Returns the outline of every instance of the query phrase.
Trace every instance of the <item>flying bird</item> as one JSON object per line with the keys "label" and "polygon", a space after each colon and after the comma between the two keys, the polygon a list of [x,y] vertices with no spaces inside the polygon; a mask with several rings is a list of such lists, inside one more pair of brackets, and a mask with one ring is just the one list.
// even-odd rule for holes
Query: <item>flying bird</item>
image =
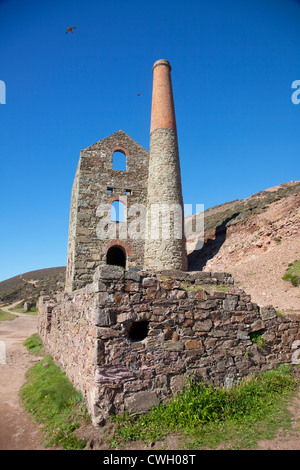
{"label": "flying bird", "polygon": [[137,93],[136,96],[141,96],[141,93]]}
{"label": "flying bird", "polygon": [[67,27],[66,33],[70,32],[73,33],[73,29],[75,29],[77,28],[73,26],[68,28]]}

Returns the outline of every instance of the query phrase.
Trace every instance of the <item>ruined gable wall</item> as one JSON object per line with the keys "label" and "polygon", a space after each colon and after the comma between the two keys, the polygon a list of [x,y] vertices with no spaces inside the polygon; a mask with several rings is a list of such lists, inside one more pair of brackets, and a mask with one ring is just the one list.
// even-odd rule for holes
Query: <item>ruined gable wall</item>
{"label": "ruined gable wall", "polygon": [[[106,254],[108,247],[114,244],[120,244],[126,252],[127,260],[127,267],[134,266],[142,267],[144,263],[144,239],[133,240],[129,237],[122,239],[122,236],[108,234],[104,237],[97,236],[97,226],[101,221],[101,213],[98,209],[101,204],[110,204],[118,198],[125,198],[128,209],[133,205],[138,204],[146,205],[148,169],[148,152],[122,131],[118,132],[81,151],[77,176],[78,182],[75,183],[73,188],[70,220],[68,256],[68,265],[66,283],[67,292],[81,288],[92,281],[96,267],[106,263]],[[112,155],[115,150],[122,150],[126,155],[127,167],[126,171],[112,169]],[[106,219],[110,218],[110,213],[102,213]],[[126,190],[130,190],[131,194],[126,195]],[[125,224],[120,221],[118,228]],[[112,192],[108,192],[106,188],[112,188]],[[131,218],[127,220],[130,225]],[[121,239],[121,243],[117,240]]]}

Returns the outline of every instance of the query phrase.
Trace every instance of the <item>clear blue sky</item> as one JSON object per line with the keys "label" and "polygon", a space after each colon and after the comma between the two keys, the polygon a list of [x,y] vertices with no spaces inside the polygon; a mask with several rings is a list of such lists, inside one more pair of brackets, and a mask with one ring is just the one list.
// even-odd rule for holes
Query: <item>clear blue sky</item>
{"label": "clear blue sky", "polygon": [[[153,63],[158,59],[168,59],[171,63],[180,152],[184,203],[189,204],[204,204],[205,208],[235,199],[242,199],[268,187],[300,178],[300,106],[292,103],[292,81],[300,79],[300,2],[293,0],[152,0],[148,2],[132,0],[99,1],[93,0],[0,0],[0,79],[6,83],[6,105],[0,104],[0,166],[1,182],[0,281],[31,270],[66,265],[71,190],[80,150],[121,129],[149,150],[149,138]],[[73,34],[64,32],[68,26],[77,26]]]}

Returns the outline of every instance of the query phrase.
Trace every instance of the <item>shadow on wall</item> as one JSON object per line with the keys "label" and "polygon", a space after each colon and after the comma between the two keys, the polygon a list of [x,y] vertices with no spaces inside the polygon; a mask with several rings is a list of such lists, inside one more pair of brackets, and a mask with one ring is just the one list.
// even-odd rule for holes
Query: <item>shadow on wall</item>
{"label": "shadow on wall", "polygon": [[201,271],[209,260],[216,256],[226,239],[227,231],[227,226],[230,221],[236,218],[239,214],[239,211],[230,217],[223,221],[222,224],[218,225],[215,230],[215,239],[208,239],[200,250],[195,250],[188,255],[189,271]]}

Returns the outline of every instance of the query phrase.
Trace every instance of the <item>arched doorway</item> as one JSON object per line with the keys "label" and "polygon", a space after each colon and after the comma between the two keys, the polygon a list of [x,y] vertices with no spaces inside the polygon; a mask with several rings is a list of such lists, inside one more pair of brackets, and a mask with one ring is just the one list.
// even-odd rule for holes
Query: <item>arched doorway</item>
{"label": "arched doorway", "polygon": [[108,249],[106,256],[106,263],[109,265],[122,266],[125,270],[126,266],[126,255],[124,251],[121,247],[117,246],[113,246]]}

